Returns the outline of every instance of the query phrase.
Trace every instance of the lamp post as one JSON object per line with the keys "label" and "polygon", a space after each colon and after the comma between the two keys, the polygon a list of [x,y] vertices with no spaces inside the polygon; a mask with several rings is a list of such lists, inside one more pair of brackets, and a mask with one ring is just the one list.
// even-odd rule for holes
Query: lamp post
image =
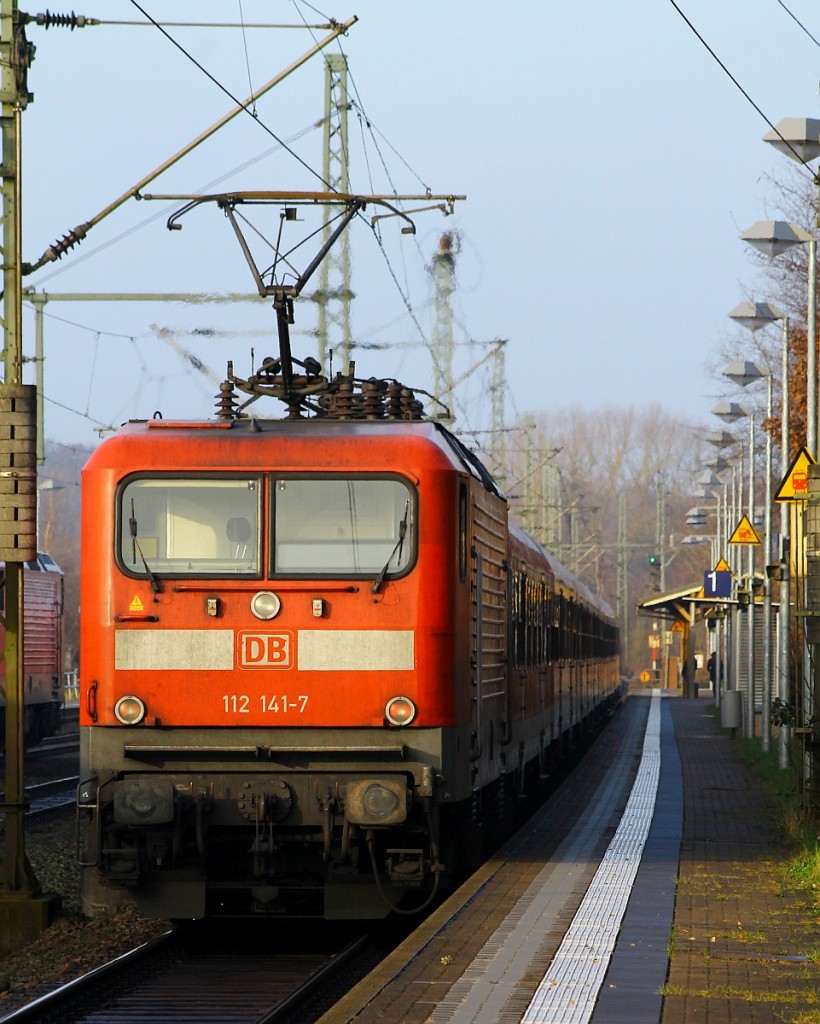
{"label": "lamp post", "polygon": [[[765,133],[763,139],[791,158],[806,165],[820,156],[820,121],[812,118],[783,118],[772,132]],[[809,360],[807,360],[807,447],[816,459],[817,453],[817,402],[818,386],[816,366],[816,243],[812,239],[809,243],[809,277],[807,319],[807,339]],[[817,646],[814,651],[814,664],[804,632],[803,657],[803,705],[805,710],[813,706],[815,687]],[[813,759],[807,747],[804,747],[803,766],[803,783],[807,790],[812,784]],[[814,433],[808,423],[808,391],[814,394]],[[781,733],[780,764],[786,767],[788,753],[782,750],[783,737]],[[780,566],[788,571],[790,559],[784,554]],[[794,564],[799,564],[803,561],[802,557]]]}
{"label": "lamp post", "polygon": [[[790,462],[789,346],[789,319],[776,307],[764,302],[745,302],[740,304],[727,315],[753,332],[778,320],[782,321],[781,354],[780,479],[785,478]],[[779,564],[777,570],[780,582],[779,596],[776,665],[777,696],[785,704],[790,703],[790,624],[791,620],[790,599],[789,514],[787,503],[780,503],[780,542],[776,560]],[[788,769],[790,761],[790,725],[783,723],[778,728],[778,764],[781,769]],[[772,419],[772,376],[768,375],[767,416]],[[771,474],[771,444],[767,442],[767,484],[770,488]],[[769,750],[770,731],[762,728],[763,750]],[[763,566],[767,566],[772,556],[770,532]],[[769,490],[767,496],[767,516],[771,516]],[[770,601],[771,584],[767,581],[766,594]],[[770,706],[768,712],[770,728]],[[770,528],[770,517],[767,521]]]}
{"label": "lamp post", "polygon": [[[701,489],[692,496],[713,497],[718,503],[717,549],[714,562],[716,566],[718,557],[728,557],[728,540],[742,503],[740,494],[743,484],[743,442],[728,430],[717,430],[706,434],[706,440],[716,448],[715,454],[706,458],[704,463],[713,473],[708,490]],[[718,684],[723,680],[725,690],[740,691],[740,649],[739,606],[736,600],[729,605],[728,614],[722,618],[716,639],[719,662]],[[713,412],[726,422],[733,422],[748,412],[736,403],[718,403]],[[738,446],[739,450],[731,459],[722,453],[730,446]],[[730,471],[731,478],[728,482],[725,477]]]}
{"label": "lamp post", "polygon": [[806,244],[808,248],[807,358],[806,407],[806,446],[813,456],[817,451],[817,400],[818,390],[816,344],[816,288],[817,280],[816,241],[804,228],[782,221],[759,221],[741,234],[741,238],[758,250],[772,257],[779,255],[797,244]]}
{"label": "lamp post", "polygon": [[[772,675],[771,640],[771,586],[765,570],[771,559],[771,490],[772,444],[771,434],[766,431],[766,443],[764,515],[763,604],[761,734],[761,744],[764,751],[770,750],[771,720],[771,679]],[[742,387],[746,387],[764,377],[767,382],[767,419],[772,418],[773,388],[772,374],[763,372],[755,363],[731,363],[723,373]],[[749,493],[750,521],[754,523],[754,419],[753,414],[750,418],[750,480]],[[753,666],[753,639],[754,615],[752,615],[750,630],[750,644],[749,664]],[[754,585],[754,548],[750,555],[750,575]],[[747,722],[755,722],[753,709],[747,716]],[[752,677],[750,677],[749,693],[751,702],[753,695]],[[755,605],[752,598],[751,607],[753,613]],[[753,727],[748,735],[753,736]]]}
{"label": "lamp post", "polygon": [[[54,493],[64,489],[65,485],[51,478],[42,478],[38,481],[37,493],[38,533],[41,539],[41,549],[49,553],[51,549],[52,535],[55,517],[58,511],[56,502],[53,498]],[[47,493],[50,497],[48,514],[44,525],[40,522],[42,510],[42,496]]]}
{"label": "lamp post", "polygon": [[[722,531],[723,527],[722,521],[721,490],[716,488],[702,488],[697,489],[704,492],[704,497],[713,497],[716,504],[711,507],[695,506],[686,512],[686,524],[697,529],[704,528],[708,515],[715,514],[714,534],[691,534],[683,537],[680,542],[684,546],[710,543],[711,565],[714,569],[718,564],[721,554]],[[721,699],[721,668],[726,659],[722,653],[722,633],[715,615],[708,624],[708,632],[713,635],[713,642],[708,645],[710,653],[714,655],[713,693],[716,704],[720,707]],[[721,488],[725,496],[726,486],[721,484]]]}
{"label": "lamp post", "polygon": [[[747,612],[746,675],[746,700],[744,704],[743,729],[743,737],[750,738],[754,736],[755,709],[754,690],[755,667],[754,624],[754,548],[750,547],[747,570],[748,576],[748,588],[744,588],[743,594],[749,593],[749,604],[744,606]],[[718,405],[712,412],[725,421],[732,422],[748,415],[750,425],[749,448],[749,476],[747,509],[749,521],[753,524],[755,516],[754,432],[754,414],[744,407],[732,402],[726,402]],[[746,375],[753,364],[747,363],[732,363],[724,369],[724,375],[737,382]],[[740,666],[739,652],[736,666]],[[738,644],[740,630],[738,621]],[[742,495],[739,504],[742,506]]]}

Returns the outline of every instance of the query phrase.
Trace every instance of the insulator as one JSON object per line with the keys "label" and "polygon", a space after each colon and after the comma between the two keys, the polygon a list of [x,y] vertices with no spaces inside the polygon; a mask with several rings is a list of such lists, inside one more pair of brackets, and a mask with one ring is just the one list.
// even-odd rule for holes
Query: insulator
{"label": "insulator", "polygon": [[352,382],[344,381],[340,386],[333,398],[332,406],[330,410],[330,415],[337,419],[351,419],[355,411],[353,389]]}
{"label": "insulator", "polygon": [[402,407],[401,402],[402,386],[396,381],[390,381],[387,387],[387,408],[386,410],[388,418],[394,419],[398,419],[402,418]]}
{"label": "insulator", "polygon": [[85,238],[91,224],[85,223],[78,226],[67,234],[63,236],[62,240],[55,242],[44,254],[44,261],[55,261],[62,257],[63,254],[78,244]]}
{"label": "insulator", "polygon": [[234,386],[232,382],[225,380],[219,386],[220,392],[216,397],[217,417],[221,419],[234,420],[238,415],[237,411],[238,405],[234,393]]}
{"label": "insulator", "polygon": [[385,382],[374,379],[370,379],[362,384],[362,390],[360,402],[361,415],[367,419],[380,419],[384,417],[384,410],[382,402],[382,398],[385,388]]}
{"label": "insulator", "polygon": [[39,13],[35,15],[33,20],[39,25],[47,29],[52,26],[59,27],[69,27],[72,31],[76,28],[82,28],[91,25],[100,25],[99,19],[86,17],[81,15],[76,15],[72,10],[71,14],[62,14],[52,13],[48,9],[43,13]]}
{"label": "insulator", "polygon": [[423,418],[423,405],[415,397],[413,391],[408,388],[403,388],[401,395],[401,418],[407,420],[418,420]]}

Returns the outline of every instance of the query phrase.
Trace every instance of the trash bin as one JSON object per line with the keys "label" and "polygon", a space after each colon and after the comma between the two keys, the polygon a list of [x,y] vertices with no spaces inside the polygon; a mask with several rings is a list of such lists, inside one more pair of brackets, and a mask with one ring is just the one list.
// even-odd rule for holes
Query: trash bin
{"label": "trash bin", "polygon": [[743,693],[739,690],[731,690],[725,692],[721,701],[720,711],[721,715],[721,727],[734,729],[741,728],[742,724],[743,700]]}

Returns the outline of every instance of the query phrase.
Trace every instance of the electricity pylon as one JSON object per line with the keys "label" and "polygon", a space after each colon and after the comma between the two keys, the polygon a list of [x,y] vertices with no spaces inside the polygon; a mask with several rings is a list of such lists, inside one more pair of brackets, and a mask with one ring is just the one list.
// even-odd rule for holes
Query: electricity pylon
{"label": "electricity pylon", "polygon": [[433,255],[430,267],[434,286],[434,326],[432,344],[433,376],[433,394],[437,397],[448,396],[449,417],[442,417],[442,421],[451,426],[455,418],[452,413],[453,395],[453,317],[452,300],[456,285],[455,272],[456,256],[459,250],[458,236],[451,232],[444,232],[440,237],[438,249]]}
{"label": "electricity pylon", "polygon": [[[319,289],[311,296],[318,304],[318,324],[319,360],[323,368],[328,369],[328,352],[334,346],[341,358],[341,369],[346,372],[349,365],[351,344],[350,310],[353,293],[351,289],[351,260],[348,236],[346,231],[326,255],[322,263]],[[347,86],[347,58],[342,54],[333,54],[325,56],[325,93],[323,145],[323,177],[329,191],[349,193],[348,134],[348,111],[351,107]],[[323,231],[323,242],[329,241],[332,228],[331,220],[332,212],[329,206],[326,210]]]}

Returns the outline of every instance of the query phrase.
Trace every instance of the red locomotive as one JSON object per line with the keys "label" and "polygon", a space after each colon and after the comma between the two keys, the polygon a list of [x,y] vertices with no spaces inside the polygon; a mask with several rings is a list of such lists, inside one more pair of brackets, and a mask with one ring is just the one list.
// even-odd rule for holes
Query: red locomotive
{"label": "red locomotive", "polygon": [[[620,694],[617,629],[610,609],[571,578],[537,544],[509,523],[506,501],[481,463],[445,427],[421,418],[421,403],[396,381],[357,381],[353,371],[326,380],[317,361],[292,358],[288,332],[293,302],[316,263],[293,286],[268,285],[255,273],[261,294],[274,296],[281,352],[244,381],[228,372],[214,421],[132,421],[95,451],[83,472],[81,664],[81,779],[78,793],[85,910],[100,913],[129,896],[147,914],[176,918],[258,913],[296,917],[375,918],[429,904],[445,876],[472,854],[483,834],[502,832],[520,798],[533,791],[551,764]],[[236,401],[236,389],[257,398],[269,394],[288,405],[287,420],[252,419]],[[347,206],[347,221],[364,208],[363,197],[332,196]],[[241,196],[216,197],[229,217]]]}
{"label": "red locomotive", "polygon": [[186,423],[157,420],[129,424],[98,448],[84,470],[81,675],[82,776],[80,802],[87,826],[84,862],[86,910],[94,912],[128,889],[144,912],[175,918],[222,912],[381,917],[411,888],[428,890],[453,863],[457,837],[502,820],[564,746],[618,693],[617,630],[608,608],[577,584],[527,536],[508,523],[506,502],[475,458],[445,428],[427,421],[323,419],[288,421],[233,419]]}
{"label": "red locomotive", "polygon": [[[36,560],[24,563],[23,576],[23,611],[24,667],[23,691],[24,705],[24,737],[27,745],[35,745],[43,739],[60,731],[63,702],[62,675],[63,572],[48,554],[39,552]],[[5,661],[0,659],[0,742],[5,738]],[[0,586],[0,649],[5,649],[5,632],[2,622],[5,592]],[[5,569],[0,562],[0,578]]]}

